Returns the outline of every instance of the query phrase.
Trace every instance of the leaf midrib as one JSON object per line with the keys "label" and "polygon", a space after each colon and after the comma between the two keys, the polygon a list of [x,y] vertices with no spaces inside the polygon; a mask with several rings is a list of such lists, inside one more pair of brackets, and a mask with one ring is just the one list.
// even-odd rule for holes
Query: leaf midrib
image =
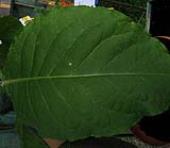
{"label": "leaf midrib", "polygon": [[45,76],[28,77],[24,78],[19,78],[6,80],[2,81],[1,86],[4,86],[16,83],[18,83],[32,81],[46,80],[51,79],[69,79],[86,78],[102,77],[106,77],[121,76],[170,76],[170,73],[138,73],[128,72],[124,72],[122,73],[102,73],[86,74],[80,74],[74,75],[76,74],[61,75]]}

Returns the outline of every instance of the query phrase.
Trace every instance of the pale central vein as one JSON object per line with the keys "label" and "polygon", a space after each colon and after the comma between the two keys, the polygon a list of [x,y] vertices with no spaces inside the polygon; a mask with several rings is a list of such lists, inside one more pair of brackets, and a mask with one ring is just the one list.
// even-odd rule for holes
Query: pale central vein
{"label": "pale central vein", "polygon": [[132,73],[126,72],[128,73],[102,73],[86,74],[82,74],[74,75],[76,74],[72,75],[71,74],[69,75],[63,75],[47,76],[41,76],[33,77],[19,78],[6,80],[2,81],[2,84],[0,85],[4,86],[15,83],[19,83],[23,82],[34,81],[44,80],[53,79],[69,79],[84,78],[105,77],[123,76],[170,76],[170,73]]}

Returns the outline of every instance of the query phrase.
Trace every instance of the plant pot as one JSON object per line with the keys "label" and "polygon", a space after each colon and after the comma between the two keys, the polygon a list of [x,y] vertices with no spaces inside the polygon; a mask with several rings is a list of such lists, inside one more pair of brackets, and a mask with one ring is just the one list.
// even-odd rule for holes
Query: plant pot
{"label": "plant pot", "polygon": [[145,117],[132,128],[131,130],[135,136],[144,142],[153,145],[163,145],[170,144],[170,112],[170,108],[169,110],[161,114],[155,116],[149,117]]}
{"label": "plant pot", "polygon": [[169,142],[167,142],[163,141],[151,136],[147,135],[147,133],[142,129],[141,128],[140,124],[136,124],[131,130],[132,132],[137,138],[145,143],[152,145],[155,145],[160,146],[169,144]]}
{"label": "plant pot", "polygon": [[166,46],[169,51],[170,51],[170,36],[156,36],[156,38],[157,38]]}

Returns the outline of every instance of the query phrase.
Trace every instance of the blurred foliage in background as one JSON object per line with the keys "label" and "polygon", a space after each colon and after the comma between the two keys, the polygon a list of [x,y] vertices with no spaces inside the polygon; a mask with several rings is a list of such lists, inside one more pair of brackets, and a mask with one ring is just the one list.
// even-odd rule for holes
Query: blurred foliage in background
{"label": "blurred foliage in background", "polygon": [[115,9],[120,11],[131,17],[133,20],[144,25],[145,24],[146,16],[146,9],[147,1],[149,0],[100,0],[100,4],[101,6],[110,7],[114,7]]}
{"label": "blurred foliage in background", "polygon": [[[128,3],[136,6],[141,6],[145,7],[148,0],[118,0],[116,1]],[[105,0],[100,0],[103,1]],[[110,0],[112,1],[114,0]]]}

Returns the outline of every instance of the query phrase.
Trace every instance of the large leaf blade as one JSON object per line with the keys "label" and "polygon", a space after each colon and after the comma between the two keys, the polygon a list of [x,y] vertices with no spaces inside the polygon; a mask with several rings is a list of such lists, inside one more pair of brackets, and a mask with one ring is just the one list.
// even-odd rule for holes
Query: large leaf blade
{"label": "large leaf blade", "polygon": [[74,8],[60,9],[54,10],[44,17],[37,18],[34,22],[26,27],[11,48],[8,58],[7,66],[4,73],[6,77],[3,83],[9,93],[13,98],[13,100],[19,121],[26,126],[30,126],[36,128],[41,136],[44,137],[73,140],[93,136],[109,136],[128,132],[128,129],[132,126],[144,115],[152,115],[158,113],[167,109],[170,103],[169,99],[170,93],[169,87],[170,83],[170,58],[164,46],[157,40],[152,38],[143,31],[140,27],[135,24],[127,17],[116,11],[112,12],[101,8],[72,7]]}

